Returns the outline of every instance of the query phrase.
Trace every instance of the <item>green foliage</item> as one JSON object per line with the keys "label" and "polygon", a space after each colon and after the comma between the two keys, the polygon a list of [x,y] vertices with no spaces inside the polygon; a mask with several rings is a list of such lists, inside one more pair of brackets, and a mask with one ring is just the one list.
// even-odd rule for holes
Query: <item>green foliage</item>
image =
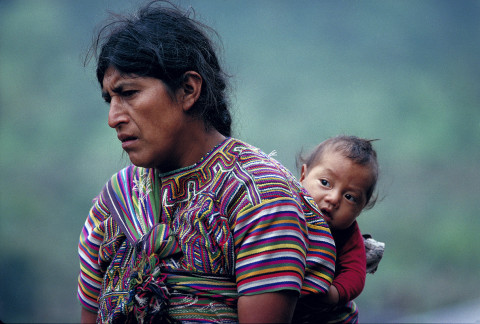
{"label": "green foliage", "polygon": [[[224,60],[233,78],[234,135],[269,152],[276,150],[278,159],[295,173],[295,157],[329,136],[345,133],[381,140],[375,142],[381,164],[380,203],[358,219],[363,231],[386,243],[385,255],[376,274],[368,276],[365,290],[358,300],[362,321],[385,321],[399,315],[424,311],[478,297],[479,278],[475,270],[479,268],[478,236],[480,203],[476,197],[479,191],[480,94],[480,3],[475,1],[325,1],[309,2],[274,1],[236,2],[183,0],[181,4],[192,4],[198,17],[218,30],[223,42]],[[80,307],[76,299],[76,283],[78,272],[77,241],[91,202],[111,174],[128,163],[112,131],[106,124],[108,108],[102,101],[92,65],[84,67],[83,61],[96,26],[107,17],[108,12],[135,8],[140,1],[9,0],[0,2],[0,251],[0,320],[7,322],[78,322]]]}

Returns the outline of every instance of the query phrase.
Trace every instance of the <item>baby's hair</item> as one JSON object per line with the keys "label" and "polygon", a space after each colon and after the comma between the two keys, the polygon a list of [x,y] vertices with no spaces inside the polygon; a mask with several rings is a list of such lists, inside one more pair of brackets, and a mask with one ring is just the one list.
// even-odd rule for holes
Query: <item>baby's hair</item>
{"label": "baby's hair", "polygon": [[321,161],[324,153],[328,150],[339,152],[356,164],[364,166],[368,165],[371,169],[373,178],[372,184],[366,194],[366,202],[365,209],[369,209],[373,207],[377,200],[378,196],[375,190],[379,174],[379,170],[376,152],[371,143],[376,140],[365,139],[354,136],[341,135],[327,139],[314,148],[312,152],[306,156],[299,155],[298,162],[299,167],[304,163],[309,171],[312,166]]}

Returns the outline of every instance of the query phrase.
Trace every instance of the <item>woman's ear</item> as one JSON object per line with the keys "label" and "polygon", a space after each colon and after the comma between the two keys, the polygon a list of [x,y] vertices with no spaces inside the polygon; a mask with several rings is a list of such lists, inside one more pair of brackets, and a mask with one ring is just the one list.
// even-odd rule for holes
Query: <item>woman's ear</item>
{"label": "woman's ear", "polygon": [[183,110],[187,111],[191,108],[198,99],[200,95],[202,86],[202,78],[198,72],[192,71],[188,71],[184,73],[182,85],[178,95],[178,99],[182,102]]}
{"label": "woman's ear", "polygon": [[302,164],[301,173],[301,174],[299,182],[302,182],[304,180],[307,173],[307,168],[306,164]]}

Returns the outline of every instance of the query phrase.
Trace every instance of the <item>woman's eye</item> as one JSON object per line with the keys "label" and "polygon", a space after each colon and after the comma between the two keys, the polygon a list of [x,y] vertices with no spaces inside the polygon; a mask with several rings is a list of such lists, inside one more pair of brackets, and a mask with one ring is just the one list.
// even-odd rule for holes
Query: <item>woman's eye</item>
{"label": "woman's eye", "polygon": [[111,100],[111,97],[107,94],[102,94],[102,97],[107,104],[110,104]]}
{"label": "woman's eye", "polygon": [[127,91],[123,91],[122,94],[123,97],[129,97],[135,94],[136,92],[137,94],[137,90],[125,90]]}

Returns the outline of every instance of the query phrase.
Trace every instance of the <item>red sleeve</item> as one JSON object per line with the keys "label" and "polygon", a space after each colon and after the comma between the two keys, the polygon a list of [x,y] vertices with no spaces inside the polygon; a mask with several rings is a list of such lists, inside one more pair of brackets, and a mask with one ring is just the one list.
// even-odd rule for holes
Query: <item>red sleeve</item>
{"label": "red sleeve", "polygon": [[[350,229],[345,230],[346,233],[338,233],[334,236],[337,247],[337,256],[335,276],[332,284],[337,288],[339,295],[339,304],[345,303],[358,297],[364,288],[366,275],[366,254],[363,239],[359,228],[357,222],[355,222]],[[338,237],[338,244],[336,235]]]}

